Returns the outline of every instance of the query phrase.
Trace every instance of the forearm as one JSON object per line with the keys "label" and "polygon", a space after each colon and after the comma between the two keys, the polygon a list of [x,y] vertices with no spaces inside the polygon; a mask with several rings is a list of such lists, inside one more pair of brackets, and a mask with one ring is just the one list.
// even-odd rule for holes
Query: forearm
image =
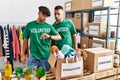
{"label": "forearm", "polygon": [[77,37],[75,33],[72,37],[73,39],[73,43],[74,43],[73,47],[76,51],[77,47],[78,49],[77,44]]}
{"label": "forearm", "polygon": [[51,35],[51,39],[54,40],[60,40],[61,38],[62,37],[58,34],[59,35]]}
{"label": "forearm", "polygon": [[28,44],[28,39],[24,39],[22,42],[21,53],[21,55],[24,55],[25,53],[26,48]]}
{"label": "forearm", "polygon": [[49,39],[47,38],[54,40],[60,40],[61,38],[61,36],[59,34],[55,35],[51,35],[44,33],[40,36],[40,39]]}

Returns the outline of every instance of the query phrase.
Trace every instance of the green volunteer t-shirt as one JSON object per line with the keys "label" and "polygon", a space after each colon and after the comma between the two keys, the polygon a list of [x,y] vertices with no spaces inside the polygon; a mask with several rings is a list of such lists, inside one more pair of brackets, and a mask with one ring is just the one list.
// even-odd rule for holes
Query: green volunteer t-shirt
{"label": "green volunteer t-shirt", "polygon": [[53,41],[54,46],[55,44],[59,49],[63,48],[61,47],[66,44],[72,47],[73,47],[72,35],[76,34],[76,30],[72,21],[70,20],[65,20],[65,18],[62,22],[58,23],[54,23],[53,26],[61,36],[62,39],[57,41]]}
{"label": "green volunteer t-shirt", "polygon": [[54,27],[49,24],[45,22],[41,24],[36,22],[37,21],[33,21],[31,22],[30,22],[27,24],[23,33],[23,37],[28,39],[29,37],[30,41],[30,53],[35,57],[38,59],[45,59],[49,57],[50,53],[50,47],[49,49],[50,45],[50,39],[40,39],[40,37],[42,33],[46,33],[51,35],[55,35],[59,33],[54,29]]}

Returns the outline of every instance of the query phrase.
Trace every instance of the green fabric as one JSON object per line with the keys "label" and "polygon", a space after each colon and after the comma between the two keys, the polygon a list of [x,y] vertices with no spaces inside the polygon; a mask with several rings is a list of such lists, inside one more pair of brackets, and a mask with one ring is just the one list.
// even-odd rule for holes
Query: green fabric
{"label": "green fabric", "polygon": [[33,21],[31,22],[30,22],[27,24],[25,29],[23,33],[23,37],[28,39],[29,37],[30,39],[30,53],[35,57],[38,59],[45,59],[49,57],[50,53],[50,47],[49,49],[50,45],[50,39],[43,39],[45,40],[41,39],[40,38],[40,37],[42,33],[46,33],[51,35],[55,35],[59,33],[53,28],[54,27],[47,23],[46,22],[41,24],[36,22],[37,21]]}
{"label": "green fabric", "polygon": [[53,26],[61,36],[62,39],[57,41],[53,41],[53,45],[56,45],[61,51],[62,46],[66,44],[70,46],[71,47],[73,47],[72,35],[76,34],[76,30],[72,21],[70,20],[63,20],[62,22],[58,23],[54,23]]}

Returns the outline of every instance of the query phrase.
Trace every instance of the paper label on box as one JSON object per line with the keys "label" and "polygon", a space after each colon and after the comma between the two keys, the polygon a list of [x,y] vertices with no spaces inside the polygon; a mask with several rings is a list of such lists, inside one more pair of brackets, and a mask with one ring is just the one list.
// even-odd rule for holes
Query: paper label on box
{"label": "paper label on box", "polygon": [[102,1],[104,0],[92,0],[92,7],[99,6],[103,5],[102,4]]}
{"label": "paper label on box", "polygon": [[106,22],[107,21],[107,17],[106,16],[102,16],[98,15],[100,16],[96,15],[94,17],[94,22]]}
{"label": "paper label on box", "polygon": [[93,44],[92,48],[102,48],[102,44],[94,43]]}
{"label": "paper label on box", "polygon": [[89,29],[90,27],[89,33],[90,35],[94,35],[98,36],[99,34],[99,27],[97,26],[90,25]]}
{"label": "paper label on box", "polygon": [[98,57],[98,66],[97,70],[100,71],[98,70],[109,69],[113,67],[113,56],[111,54],[110,56]]}
{"label": "paper label on box", "polygon": [[83,69],[82,65],[83,67],[82,61],[76,61],[78,62],[70,63],[62,63],[61,72],[61,77],[71,76],[74,75],[78,75],[82,74],[82,69]]}
{"label": "paper label on box", "polygon": [[71,2],[67,3],[66,3],[65,7],[66,9],[64,10],[68,11],[71,10]]}

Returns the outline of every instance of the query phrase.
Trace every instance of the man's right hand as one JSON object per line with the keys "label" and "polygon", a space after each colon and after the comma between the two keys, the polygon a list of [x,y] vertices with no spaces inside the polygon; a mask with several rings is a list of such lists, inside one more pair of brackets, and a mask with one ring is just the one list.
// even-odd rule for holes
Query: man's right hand
{"label": "man's right hand", "polygon": [[21,62],[22,64],[26,64],[26,56],[22,54],[21,57]]}

